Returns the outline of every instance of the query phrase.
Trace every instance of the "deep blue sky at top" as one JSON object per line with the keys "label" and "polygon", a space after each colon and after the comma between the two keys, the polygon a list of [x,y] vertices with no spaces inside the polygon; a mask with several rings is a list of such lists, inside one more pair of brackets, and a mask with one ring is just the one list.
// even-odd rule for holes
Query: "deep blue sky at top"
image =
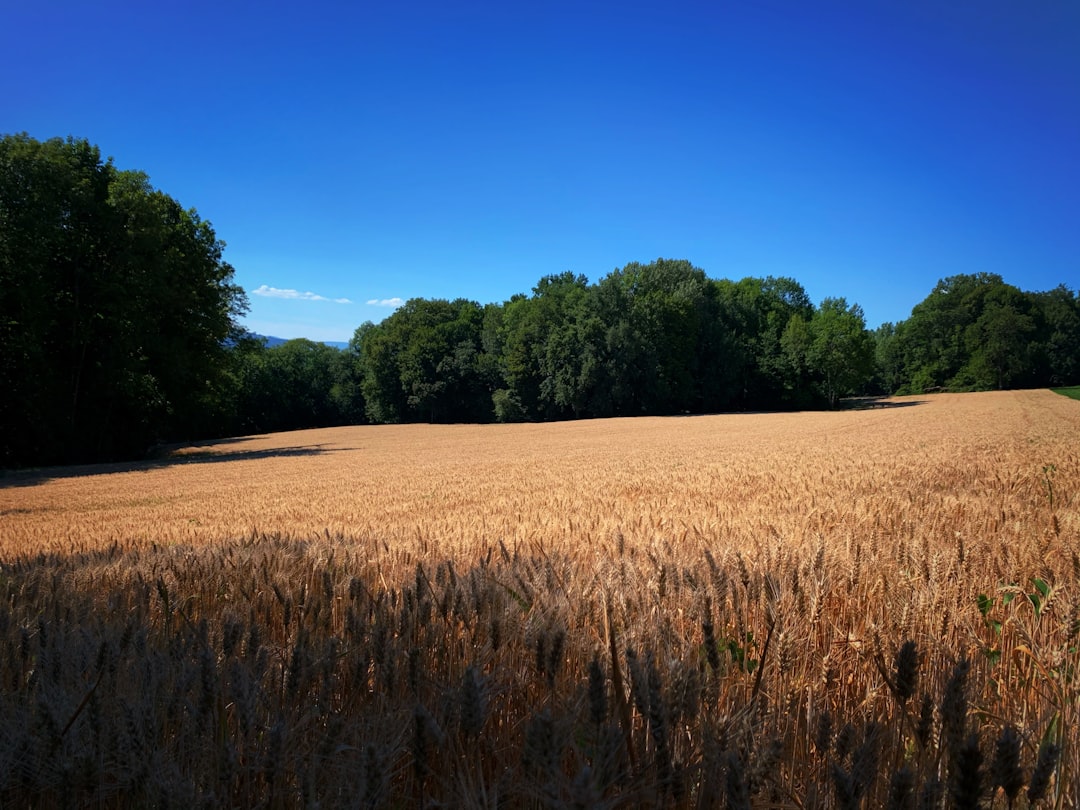
{"label": "deep blue sky at top", "polygon": [[83,137],[211,221],[251,302],[247,326],[267,335],[346,341],[360,322],[384,318],[398,298],[468,297],[485,304],[529,291],[543,275],[571,270],[595,280],[632,261],[685,257],[716,279],[786,274],[802,282],[814,301],[841,295],[864,308],[869,326],[904,319],[940,278],[959,273],[993,271],[1024,290],[1080,285],[1080,2],[973,0],[767,1],[567,3],[471,2],[151,2],[43,2],[7,3],[0,20],[0,133]]}

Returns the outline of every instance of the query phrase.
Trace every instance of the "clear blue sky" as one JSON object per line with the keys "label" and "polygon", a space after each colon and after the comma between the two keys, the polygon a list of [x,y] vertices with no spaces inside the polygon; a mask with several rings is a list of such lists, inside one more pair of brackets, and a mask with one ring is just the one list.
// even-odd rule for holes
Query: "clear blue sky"
{"label": "clear blue sky", "polygon": [[1080,285],[1080,4],[1074,0],[883,0],[760,2],[350,2],[62,1],[7,3],[0,20],[0,132],[88,138],[121,167],[144,170],[155,184],[212,223],[252,304],[245,324],[266,335],[346,341],[360,322],[385,318],[397,299],[465,296],[487,304],[530,289],[543,275],[571,270],[596,280],[619,266],[660,257],[688,259],[715,278],[786,274],[801,282],[815,302],[832,295],[863,305],[869,327],[906,318],[940,278],[958,273],[993,271],[1024,290]]}

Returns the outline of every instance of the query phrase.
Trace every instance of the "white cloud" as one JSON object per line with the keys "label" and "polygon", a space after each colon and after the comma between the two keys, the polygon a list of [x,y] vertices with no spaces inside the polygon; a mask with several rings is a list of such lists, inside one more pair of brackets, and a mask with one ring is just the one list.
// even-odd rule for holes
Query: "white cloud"
{"label": "white cloud", "polygon": [[348,304],[352,303],[350,299],[344,298],[339,298],[331,299],[314,293],[309,291],[303,292],[292,289],[282,289],[268,286],[264,284],[252,291],[252,294],[264,297],[278,298],[294,300],[319,301],[330,301],[341,304]]}
{"label": "white cloud", "polygon": [[374,306],[396,308],[402,306],[405,302],[401,297],[393,297],[392,298],[382,299],[371,299],[366,302],[368,306]]}

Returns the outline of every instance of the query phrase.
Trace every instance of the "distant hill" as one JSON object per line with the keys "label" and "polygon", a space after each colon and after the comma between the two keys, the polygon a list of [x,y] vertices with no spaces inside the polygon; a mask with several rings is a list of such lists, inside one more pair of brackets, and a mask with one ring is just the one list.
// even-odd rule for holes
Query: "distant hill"
{"label": "distant hill", "polygon": [[[287,339],[271,336],[255,334],[253,336],[257,338],[261,338],[266,341],[266,346],[270,348],[281,345],[287,342]],[[338,349],[344,349],[348,347],[348,342],[332,341],[321,341],[326,345]]]}

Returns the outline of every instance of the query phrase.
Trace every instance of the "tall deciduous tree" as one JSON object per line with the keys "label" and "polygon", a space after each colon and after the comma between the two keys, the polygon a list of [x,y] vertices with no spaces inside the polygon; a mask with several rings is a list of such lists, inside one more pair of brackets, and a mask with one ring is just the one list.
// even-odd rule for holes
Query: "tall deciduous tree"
{"label": "tall deciduous tree", "polygon": [[488,421],[492,414],[492,388],[487,369],[489,364],[483,353],[484,312],[476,302],[460,299],[454,301],[411,299],[379,325],[366,324],[358,329],[353,341],[359,350],[362,379],[361,387],[369,418],[376,422],[429,421],[433,422]]}
{"label": "tall deciduous tree", "polygon": [[733,351],[729,362],[734,384],[733,398],[741,407],[764,408],[790,407],[804,404],[805,394],[801,366],[793,365],[791,347],[793,336],[785,343],[783,336],[794,318],[808,323],[813,314],[813,305],[803,287],[792,278],[770,276],[765,278],[747,277],[738,281],[720,280],[715,282],[720,298],[721,318],[727,326]]}
{"label": "tall deciduous tree", "polygon": [[1033,298],[1037,307],[1038,343],[1033,353],[1040,358],[1042,369],[1041,379],[1048,385],[1059,386],[1080,380],[1080,297],[1063,284],[1051,290],[1034,294]]}
{"label": "tall deciduous tree", "polygon": [[965,330],[965,339],[970,358],[965,366],[973,387],[1004,389],[1020,377],[1023,372],[1030,367],[1030,346],[1035,327],[1034,321],[1027,313],[1027,301],[1019,290],[1003,285],[987,296],[978,319]]}
{"label": "tall deciduous tree", "polygon": [[308,339],[293,339],[268,349],[260,339],[255,346],[237,346],[236,353],[242,358],[243,370],[239,410],[244,419],[240,427],[243,432],[281,431],[343,424],[363,421],[362,402],[359,395],[354,365],[355,355]]}
{"label": "tall deciduous tree", "polygon": [[910,318],[896,325],[894,334],[878,348],[886,348],[892,378],[902,393],[919,393],[935,389],[968,390],[1022,386],[1067,385],[1080,380],[1080,300],[1064,285],[1045,293],[1024,292],[1004,282],[997,274],[956,275],[939,281],[929,296],[913,308]]}
{"label": "tall deciduous tree", "polygon": [[[585,393],[580,373],[588,351],[582,340],[582,325],[588,316],[591,292],[586,277],[568,272],[543,277],[534,288],[532,297],[515,296],[504,307],[502,326],[503,343],[502,368],[508,394],[500,395],[502,413],[509,416],[543,419],[569,418],[580,414]],[[514,413],[514,403],[521,411]]]}
{"label": "tall deciduous tree", "polygon": [[904,383],[902,346],[897,326],[889,321],[880,325],[873,333],[875,345],[875,388],[877,392],[890,395],[899,390]]}
{"label": "tall deciduous tree", "polygon": [[37,141],[24,134],[0,138],[0,338],[5,348],[0,365],[0,386],[5,391],[0,408],[0,460],[6,464],[48,463],[139,455],[156,439],[194,436],[214,429],[228,405],[229,368],[226,343],[247,303],[242,290],[232,283],[232,269],[222,258],[223,245],[209,224],[152,185],[143,173],[119,170],[84,139]]}
{"label": "tall deciduous tree", "polygon": [[688,410],[699,411],[716,403],[726,345],[720,328],[717,290],[702,271],[686,260],[659,259],[647,265],[631,263],[603,278],[596,287],[597,314],[606,329],[602,355],[614,414],[667,413]]}
{"label": "tall deciduous tree", "polygon": [[849,306],[844,298],[826,298],[817,309],[808,326],[809,342],[807,349],[807,363],[830,407],[834,407],[841,396],[855,392],[870,379],[874,370],[874,338],[867,332],[862,308],[856,304]]}
{"label": "tall deciduous tree", "polygon": [[999,275],[981,273],[956,275],[940,280],[928,296],[913,308],[910,318],[897,328],[904,351],[907,382],[906,390],[916,393],[959,385],[959,374],[971,357],[966,332],[980,316],[984,299],[988,291],[1005,283]]}

